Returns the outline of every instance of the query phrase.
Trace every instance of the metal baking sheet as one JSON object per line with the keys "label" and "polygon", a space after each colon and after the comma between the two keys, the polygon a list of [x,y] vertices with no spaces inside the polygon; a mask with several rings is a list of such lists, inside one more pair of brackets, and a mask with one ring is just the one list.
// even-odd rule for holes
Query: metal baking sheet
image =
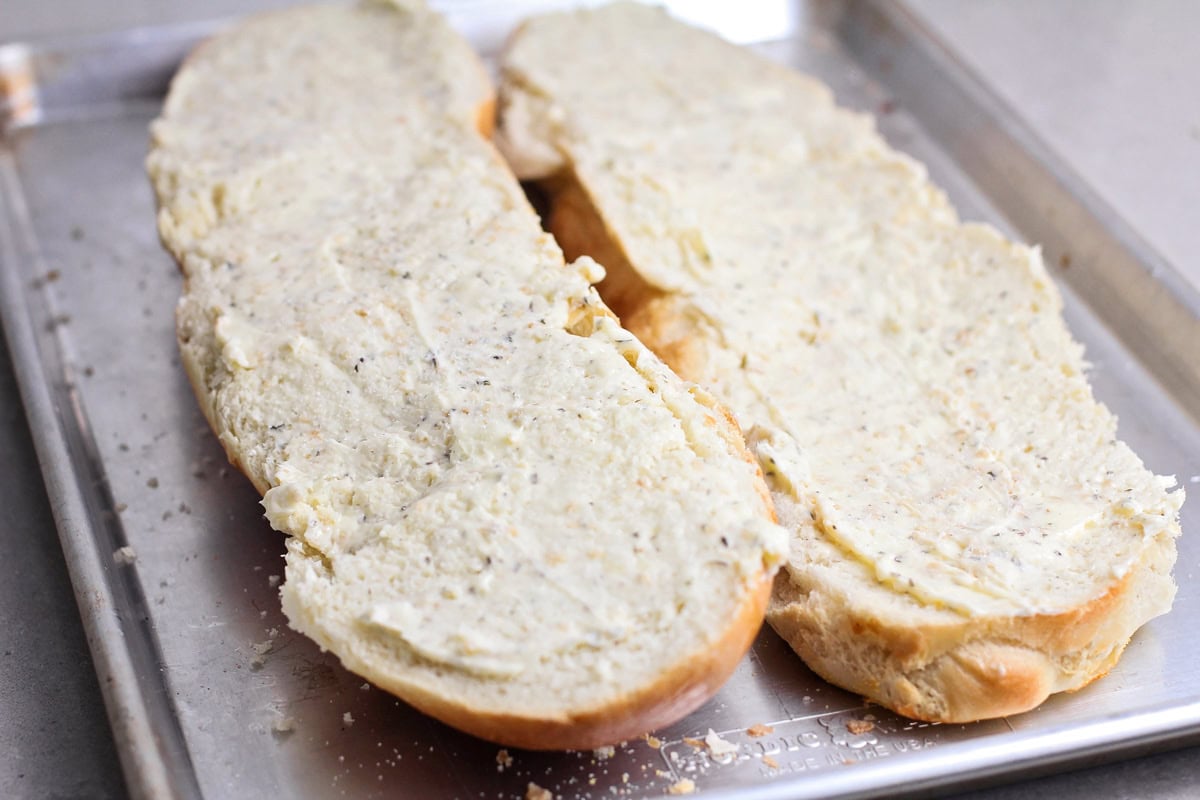
{"label": "metal baking sheet", "polygon": [[[0,145],[0,275],[5,329],[130,789],[139,797],[522,797],[532,781],[563,797],[659,796],[685,778],[709,798],[889,797],[1005,779],[1110,753],[1183,745],[1200,733],[1200,593],[1199,500],[1185,503],[1175,609],[1141,630],[1112,674],[1077,694],[1056,697],[1029,714],[971,725],[932,725],[904,720],[819,681],[767,630],[720,694],[686,720],[608,753],[510,753],[442,726],[343,670],[335,659],[287,628],[276,597],[284,539],[263,522],[255,490],[229,466],[203,421],[177,357],[172,316],[180,275],[156,241],[152,198],[142,167],[150,122],[179,59],[214,25],[141,30],[107,38],[0,47],[4,132]],[[897,4],[816,2],[766,4],[748,27],[746,9],[736,8],[738,29],[708,20],[774,57],[830,82],[843,104],[873,112],[890,141],[928,164],[966,218],[989,220],[1014,236],[1042,242],[1065,294],[1069,325],[1087,345],[1096,392],[1121,418],[1121,434],[1152,467],[1200,493],[1200,315],[1195,293],[1068,173]],[[452,19],[490,52],[517,15],[492,2],[453,5]],[[688,742],[713,729],[738,750],[718,757]]]}

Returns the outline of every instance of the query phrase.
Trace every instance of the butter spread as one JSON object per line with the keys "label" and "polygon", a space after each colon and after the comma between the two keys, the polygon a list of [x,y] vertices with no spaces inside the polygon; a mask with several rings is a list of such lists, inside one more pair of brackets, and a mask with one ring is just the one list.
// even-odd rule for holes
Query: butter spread
{"label": "butter spread", "polygon": [[[878,581],[931,605],[971,614],[1027,614],[1065,610],[1092,599],[1133,566],[1156,538],[1177,534],[1182,491],[1169,492],[1175,481],[1152,475],[1116,436],[1116,419],[1090,394],[1082,352],[1063,324],[1060,299],[1035,248],[1012,244],[988,227],[961,223],[920,164],[887,148],[867,116],[836,108],[826,87],[673,21],[660,12],[625,3],[596,12],[539,17],[505,56],[505,142],[519,149],[526,134],[552,132],[557,163],[542,151],[526,168],[534,177],[568,161],[640,275],[671,298],[670,313],[698,321],[686,346],[703,352],[702,367],[689,377],[711,389],[737,416],[778,498],[801,504],[819,535],[871,570]],[[646,87],[645,99],[631,99],[632,86]],[[626,42],[615,60],[607,42]]]}
{"label": "butter spread", "polygon": [[[287,594],[318,618],[334,648],[381,650],[445,670],[501,680],[538,679],[545,664],[588,660],[589,676],[651,681],[666,655],[718,634],[786,548],[786,534],[767,518],[754,466],[735,453],[707,408],[645,348],[609,319],[591,285],[604,271],[587,259],[568,267],[492,149],[473,130],[475,108],[487,94],[484,83],[443,66],[471,62],[457,36],[437,25],[408,26],[402,16],[427,12],[368,5],[357,9],[309,9],[248,24],[200,50],[181,74],[155,127],[150,169],[161,199],[160,228],[185,268],[186,288],[178,310],[181,347],[221,439],[265,492],[263,503],[270,524],[302,541],[289,546]],[[634,657],[620,645],[649,635],[657,648]]]}

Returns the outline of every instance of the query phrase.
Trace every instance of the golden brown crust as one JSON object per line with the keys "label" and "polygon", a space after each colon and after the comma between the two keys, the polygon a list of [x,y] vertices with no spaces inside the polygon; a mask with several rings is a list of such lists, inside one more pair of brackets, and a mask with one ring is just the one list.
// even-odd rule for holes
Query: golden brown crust
{"label": "golden brown crust", "polygon": [[570,172],[559,175],[543,184],[552,203],[547,225],[569,261],[588,255],[605,267],[607,277],[596,286],[604,301],[616,314],[625,328],[633,333],[681,377],[693,381],[701,381],[706,357],[702,343],[681,311],[677,298],[646,281],[636,270],[584,186]]}
{"label": "golden brown crust", "polygon": [[423,712],[471,734],[504,745],[536,750],[585,750],[619,743],[676,721],[700,706],[718,690],[733,672],[758,632],[771,591],[771,581],[765,578],[749,590],[738,614],[721,636],[703,651],[684,658],[652,684],[630,692],[601,707],[582,711],[563,717],[545,717],[490,713],[458,703],[453,698],[427,692],[373,673],[366,665],[346,661],[347,667],[372,679],[375,683],[400,697]]}
{"label": "golden brown crust", "polygon": [[856,588],[794,570],[780,573],[768,612],[768,621],[814,671],[837,685],[865,695],[906,716],[936,722],[965,722],[1023,712],[1036,707],[1054,692],[1078,690],[1109,671],[1149,609],[1157,606],[1174,589],[1169,577],[1169,552],[1151,548],[1140,563],[1102,595],[1081,606],[1058,614],[999,617],[951,617],[951,622],[915,624],[903,618],[886,620],[870,614],[847,595]]}
{"label": "golden brown crust", "polygon": [[623,320],[648,302],[664,294],[644,280],[633,267],[586,190],[571,174],[564,174],[548,181],[544,185],[552,203],[546,226],[554,236],[569,261],[584,255],[590,256],[606,268],[606,277],[597,286],[606,304]]}
{"label": "golden brown crust", "polygon": [[476,112],[475,119],[476,129],[483,138],[490,139],[493,135],[495,130],[496,102],[494,95],[487,98],[481,103]]}

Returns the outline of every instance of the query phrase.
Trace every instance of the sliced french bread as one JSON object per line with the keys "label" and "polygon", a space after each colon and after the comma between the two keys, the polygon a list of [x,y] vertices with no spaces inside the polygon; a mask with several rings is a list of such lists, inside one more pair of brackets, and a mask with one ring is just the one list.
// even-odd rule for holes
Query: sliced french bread
{"label": "sliced french bread", "polygon": [[232,460],[260,490],[269,524],[288,535],[282,603],[290,622],[359,674],[450,725],[504,744],[546,750],[609,745],[673,721],[707,699],[729,675],[758,630],[787,535],[774,521],[763,479],[733,422],[707,394],[681,381],[617,323],[590,285],[604,274],[587,258],[568,266],[481,129],[489,128],[492,93],[480,63],[464,41],[422,4],[375,2],[352,7],[305,8],[256,17],[206,43],[182,66],[154,130],[148,168],[158,197],[161,239],[183,268],[184,285],[176,316],[182,357],[204,412]]}
{"label": "sliced french bread", "polygon": [[629,328],[682,375],[707,387],[735,414],[768,478],[780,520],[793,536],[788,563],[778,577],[767,619],[818,674],[908,716],[936,721],[966,721],[1029,710],[1054,692],[1077,689],[1110,669],[1139,625],[1170,608],[1181,490],[1150,472],[1116,435],[1116,420],[1091,394],[1082,354],[1061,316],[1061,299],[1036,249],[1009,242],[988,226],[962,223],[920,164],[887,147],[869,117],[838,108],[826,87],[640,4],[618,5],[530,19],[514,36],[503,59],[498,143],[522,178],[542,179],[552,198],[551,228],[569,257],[593,255],[609,270],[599,292]]}

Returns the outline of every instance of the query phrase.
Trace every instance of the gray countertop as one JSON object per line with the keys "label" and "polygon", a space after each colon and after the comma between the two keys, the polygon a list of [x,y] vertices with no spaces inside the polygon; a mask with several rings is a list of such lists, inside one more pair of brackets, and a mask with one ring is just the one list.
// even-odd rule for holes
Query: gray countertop
{"label": "gray countertop", "polygon": [[[1021,114],[1046,143],[1174,266],[1200,287],[1200,225],[1196,225],[1200,199],[1200,47],[1200,4],[1185,0],[1153,0],[1136,4],[1113,0],[973,0],[908,0],[911,5],[975,71]],[[124,796],[122,777],[14,380],[6,347],[0,347],[0,451],[5,454],[4,479],[0,485],[0,616],[0,798],[102,798]],[[1200,751],[1195,746],[961,795],[979,800],[1162,798],[1168,800],[1200,797]],[[95,4],[80,0],[6,0],[0,19],[0,42],[65,33],[91,33],[216,16],[286,4],[286,0],[213,0],[202,5],[173,0],[114,0]]]}
{"label": "gray countertop", "polygon": [[908,5],[917,10],[942,39],[1033,127],[1047,145],[1170,262],[1200,288],[1200,226],[1196,225],[1200,199],[1200,65],[1200,4],[1187,0],[1150,0],[1134,3],[1117,0],[974,0],[910,0]]}

